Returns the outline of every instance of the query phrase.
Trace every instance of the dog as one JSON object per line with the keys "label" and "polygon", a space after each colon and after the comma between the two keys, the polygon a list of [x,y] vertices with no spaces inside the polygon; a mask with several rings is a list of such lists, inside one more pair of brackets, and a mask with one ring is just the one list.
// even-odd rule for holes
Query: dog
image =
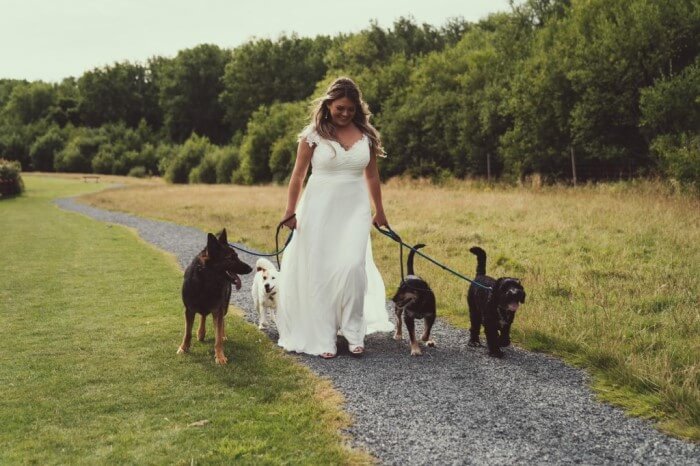
{"label": "dog", "polygon": [[235,250],[228,244],[226,231],[224,228],[217,237],[210,233],[207,236],[207,245],[192,261],[185,271],[182,289],[182,297],[185,308],[185,331],[183,341],[176,353],[180,354],[188,352],[190,348],[192,328],[196,312],[202,315],[197,335],[200,342],[204,340],[206,331],[205,326],[206,315],[212,314],[215,327],[215,360],[217,364],[227,364],[227,359],[223,351],[223,342],[226,338],[224,324],[224,318],[228,310],[232,283],[238,291],[241,287],[241,280],[238,274],[247,274],[253,271],[251,267],[240,260]]}
{"label": "dog", "polygon": [[416,250],[426,246],[423,244],[416,244],[409,254],[407,262],[408,275],[402,281],[396,293],[392,299],[395,305],[395,311],[397,322],[394,339],[402,340],[402,316],[409,334],[412,356],[421,356],[422,352],[415,337],[415,319],[424,319],[424,330],[421,340],[431,347],[435,347],[435,342],[430,339],[430,333],[436,318],[436,302],[435,295],[426,281],[414,274],[413,261]]}
{"label": "dog", "polygon": [[273,320],[276,321],[277,298],[277,288],[278,272],[273,263],[264,258],[259,258],[256,263],[256,271],[251,289],[254,305],[259,317],[258,328],[263,329],[267,323],[267,309],[271,310]]}
{"label": "dog", "polygon": [[510,330],[519,306],[525,302],[526,293],[519,279],[508,277],[504,277],[496,279],[486,275],[486,252],[478,247],[472,247],[469,251],[477,257],[477,264],[475,282],[492,288],[491,292],[473,283],[469,287],[467,296],[471,325],[469,346],[476,347],[482,347],[479,337],[480,329],[483,323],[487,341],[488,352],[490,356],[501,358],[505,355],[500,348],[510,346]]}

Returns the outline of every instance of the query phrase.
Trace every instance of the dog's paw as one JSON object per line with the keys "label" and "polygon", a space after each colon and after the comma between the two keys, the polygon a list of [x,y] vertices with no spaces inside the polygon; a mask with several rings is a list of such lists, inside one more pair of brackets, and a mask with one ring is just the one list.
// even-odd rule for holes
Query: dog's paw
{"label": "dog's paw", "polygon": [[395,333],[393,337],[394,340],[402,340],[402,334],[398,333]]}
{"label": "dog's paw", "polygon": [[227,357],[223,355],[219,356],[216,356],[215,358],[216,364],[222,365],[226,365],[228,361]]}
{"label": "dog's paw", "polygon": [[511,341],[508,339],[501,339],[503,340],[499,341],[499,346],[502,347],[508,347],[511,345]]}
{"label": "dog's paw", "polygon": [[435,347],[436,345],[435,341],[433,340],[428,340],[424,343],[429,347]]}
{"label": "dog's paw", "polygon": [[482,347],[482,345],[480,341],[478,340],[471,340],[468,342],[468,346],[473,347]]}
{"label": "dog's paw", "polygon": [[497,351],[489,351],[489,356],[499,358],[503,358],[505,354],[500,350],[495,350]]}
{"label": "dog's paw", "polygon": [[423,353],[418,345],[414,346],[411,347],[411,356],[422,356]]}
{"label": "dog's paw", "polygon": [[189,348],[187,347],[180,346],[177,351],[177,354],[185,354],[185,353],[189,352]]}

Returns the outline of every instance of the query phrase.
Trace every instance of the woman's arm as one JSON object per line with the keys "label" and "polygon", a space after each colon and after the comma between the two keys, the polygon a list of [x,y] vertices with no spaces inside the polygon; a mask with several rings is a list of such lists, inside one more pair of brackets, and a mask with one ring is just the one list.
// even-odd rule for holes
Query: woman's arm
{"label": "woman's arm", "polygon": [[[282,221],[294,214],[302,188],[314,150],[304,139],[299,141],[296,159],[293,171],[291,175],[288,187],[287,205],[285,213],[282,218]],[[297,222],[295,217],[285,222],[285,225],[292,229],[296,228]]]}
{"label": "woman's arm", "polygon": [[380,226],[389,226],[384,211],[382,200],[380,180],[377,163],[377,159],[376,155],[371,155],[369,164],[364,168],[364,173],[370,196],[375,208],[375,213],[372,220],[373,224]]}

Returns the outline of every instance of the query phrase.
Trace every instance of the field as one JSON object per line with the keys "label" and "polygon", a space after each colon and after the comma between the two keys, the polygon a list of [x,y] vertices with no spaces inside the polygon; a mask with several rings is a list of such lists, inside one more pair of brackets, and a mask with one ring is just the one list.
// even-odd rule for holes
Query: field
{"label": "field", "polygon": [[56,197],[80,194],[106,187],[77,180],[25,176],[26,195],[0,201],[2,267],[0,271],[0,312],[4,325],[4,337],[0,341],[0,420],[0,464],[187,464],[216,463],[281,464],[292,459],[302,464],[354,464],[372,461],[365,453],[348,449],[340,430],[351,421],[342,410],[343,400],[327,381],[318,379],[233,312],[227,318],[228,335],[236,335],[224,345],[231,364],[221,368],[214,363],[212,335],[204,343],[194,342],[190,355],[175,355],[183,330],[182,306],[179,295],[182,273],[173,258],[144,243],[131,231],[60,210],[50,202]]}
{"label": "field", "polygon": [[[700,203],[697,198],[669,193],[663,186],[652,183],[624,183],[578,187],[501,187],[457,182],[438,187],[426,183],[394,180],[383,187],[385,208],[391,226],[409,243],[426,242],[425,253],[467,276],[474,274],[475,258],[467,251],[471,245],[481,245],[489,255],[487,267],[490,274],[521,277],[529,295],[514,324],[515,343],[530,349],[559,355],[572,363],[587,368],[593,376],[594,386],[602,399],[622,405],[632,413],[657,420],[661,429],[683,437],[700,440]],[[84,201],[106,209],[125,211],[213,231],[227,226],[230,240],[267,250],[274,249],[274,229],[284,210],[287,188],[279,186],[178,186],[151,184],[91,194]],[[438,298],[439,315],[458,326],[469,327],[465,301],[466,283],[419,258],[415,268],[432,284]],[[399,282],[398,246],[375,232],[373,236],[375,259],[384,276],[389,294]]]}

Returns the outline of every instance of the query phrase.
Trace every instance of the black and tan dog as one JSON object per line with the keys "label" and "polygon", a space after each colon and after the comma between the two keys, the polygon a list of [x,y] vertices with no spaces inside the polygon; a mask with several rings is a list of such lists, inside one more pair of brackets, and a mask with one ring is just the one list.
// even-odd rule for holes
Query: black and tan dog
{"label": "black and tan dog", "polygon": [[435,295],[426,281],[414,274],[413,263],[415,253],[414,249],[419,249],[425,246],[424,244],[416,244],[409,254],[407,264],[408,274],[401,283],[395,295],[392,300],[395,304],[395,310],[397,321],[394,339],[398,340],[402,339],[402,316],[409,334],[412,356],[420,356],[422,352],[415,337],[415,319],[424,319],[424,330],[421,340],[431,347],[435,346],[435,342],[430,339],[430,333],[436,317],[436,304]]}
{"label": "black and tan dog", "polygon": [[500,348],[510,346],[510,329],[515,317],[516,312],[520,304],[525,302],[526,293],[519,279],[508,277],[504,277],[496,279],[486,275],[486,254],[484,250],[478,247],[471,247],[470,252],[477,256],[477,265],[475,282],[492,288],[491,292],[475,284],[470,285],[467,297],[471,322],[469,346],[476,347],[482,346],[479,338],[480,328],[483,323],[486,336],[489,355],[496,357],[503,357],[504,353]]}
{"label": "black and tan dog", "polygon": [[217,364],[227,364],[227,359],[223,352],[223,342],[226,338],[224,326],[224,316],[227,315],[232,283],[238,291],[241,287],[241,281],[238,274],[247,274],[251,272],[252,268],[240,260],[234,249],[228,243],[225,228],[216,238],[212,233],[208,233],[207,246],[193,260],[185,271],[182,292],[182,297],[185,308],[185,320],[186,326],[183,340],[178,350],[178,354],[187,352],[190,348],[192,327],[196,313],[202,314],[197,336],[200,341],[204,341],[206,330],[205,325],[206,315],[212,314],[215,327],[215,359]]}

